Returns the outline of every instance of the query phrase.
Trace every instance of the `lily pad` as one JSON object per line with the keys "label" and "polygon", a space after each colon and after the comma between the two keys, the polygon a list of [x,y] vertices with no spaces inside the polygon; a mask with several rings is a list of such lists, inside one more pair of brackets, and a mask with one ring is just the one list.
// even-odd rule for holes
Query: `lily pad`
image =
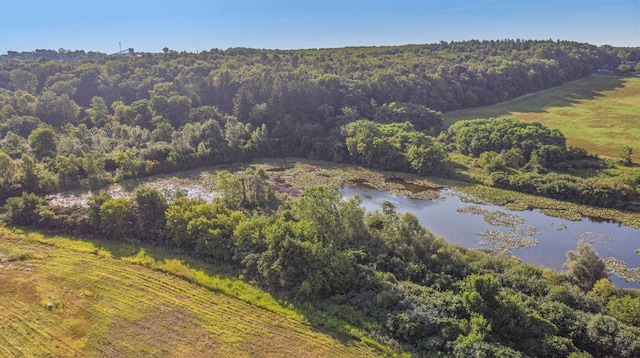
{"label": "lily pad", "polygon": [[594,243],[598,243],[610,241],[614,241],[616,239],[599,233],[587,232],[585,232],[580,235],[579,234],[579,239],[584,242],[593,245]]}
{"label": "lily pad", "polygon": [[640,282],[640,267],[629,268],[623,260],[618,259],[611,257],[603,259],[606,266],[607,271],[609,274],[613,274],[627,282],[630,283]]}

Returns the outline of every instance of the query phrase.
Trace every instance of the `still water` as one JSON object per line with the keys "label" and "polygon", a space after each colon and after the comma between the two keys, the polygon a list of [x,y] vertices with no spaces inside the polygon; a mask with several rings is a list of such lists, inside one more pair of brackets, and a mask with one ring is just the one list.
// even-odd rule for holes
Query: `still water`
{"label": "still water", "polygon": [[[440,191],[441,200],[420,200],[373,189],[353,188],[342,188],[342,194],[346,197],[359,194],[363,201],[363,207],[368,211],[378,210],[384,200],[394,204],[399,213],[410,212],[417,216],[423,226],[452,243],[470,248],[478,248],[505,249],[525,262],[561,270],[566,258],[567,251],[576,249],[577,242],[582,239],[592,244],[600,257],[604,259],[610,257],[623,261],[628,268],[640,268],[640,255],[635,253],[635,249],[640,249],[640,229],[634,229],[612,222],[598,222],[587,219],[574,221],[546,216],[537,210],[527,211],[512,211],[500,206],[475,204],[462,201],[453,190],[445,189]],[[166,180],[155,180],[145,184],[169,195],[179,190],[189,197],[201,197],[211,202],[216,195],[209,186],[192,183],[178,183],[170,178]],[[77,204],[86,206],[90,192],[77,192],[53,195],[48,198],[52,204],[66,206]],[[113,197],[130,197],[135,187],[127,188],[120,185],[114,185],[106,189]],[[609,278],[619,287],[627,287],[640,288],[640,282],[628,283],[614,275]],[[495,238],[502,236],[503,240],[496,241]]]}
{"label": "still water", "polygon": [[[624,261],[628,268],[640,267],[640,256],[634,252],[640,248],[640,229],[633,229],[614,222],[598,222],[588,219],[573,221],[547,216],[537,210],[525,211],[512,211],[500,206],[475,204],[464,202],[451,190],[442,191],[443,200],[420,200],[371,189],[343,188],[342,192],[345,198],[359,193],[363,202],[362,206],[368,211],[379,210],[383,201],[391,201],[399,213],[409,212],[415,214],[422,225],[438,236],[442,236],[449,242],[470,248],[487,248],[496,249],[495,243],[491,244],[491,238],[496,236],[495,230],[499,231],[512,242],[516,241],[519,243],[508,250],[522,261],[561,270],[566,258],[566,251],[576,250],[577,242],[581,239],[592,244],[600,258],[612,257]],[[609,278],[619,287],[627,287],[640,288],[640,282],[628,283],[613,275]],[[490,220],[497,216],[503,220]],[[482,235],[491,230],[492,234]]]}

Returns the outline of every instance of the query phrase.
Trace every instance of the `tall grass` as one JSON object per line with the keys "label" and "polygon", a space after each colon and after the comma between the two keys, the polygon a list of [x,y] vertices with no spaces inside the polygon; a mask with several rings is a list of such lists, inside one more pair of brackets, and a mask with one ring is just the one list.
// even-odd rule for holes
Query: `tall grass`
{"label": "tall grass", "polygon": [[459,120],[508,116],[514,117],[525,121],[537,121],[549,127],[560,130],[566,136],[568,145],[583,147],[591,153],[612,158],[618,158],[624,146],[630,146],[635,149],[633,156],[633,161],[640,162],[640,88],[640,77],[594,76],[567,84],[563,86],[504,103],[445,114],[445,125],[450,125]]}
{"label": "tall grass", "polygon": [[37,232],[0,228],[0,255],[3,261],[11,254],[31,253],[36,260],[11,265],[0,270],[0,325],[4,324],[0,340],[0,356],[125,356],[126,352],[134,355],[165,356],[229,356],[262,355],[362,356],[393,355],[393,351],[360,331],[333,317],[321,323],[313,318],[320,313],[301,309],[277,300],[269,294],[227,273],[224,268],[172,253],[162,248],[42,234]]}

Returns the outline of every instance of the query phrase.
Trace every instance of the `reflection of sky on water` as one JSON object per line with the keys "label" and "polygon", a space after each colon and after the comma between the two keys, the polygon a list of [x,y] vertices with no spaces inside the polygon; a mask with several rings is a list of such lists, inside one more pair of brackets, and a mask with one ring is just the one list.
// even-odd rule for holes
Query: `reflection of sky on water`
{"label": "reflection of sky on water", "polygon": [[[640,248],[640,229],[634,229],[612,222],[598,222],[588,219],[576,222],[544,215],[537,210],[529,211],[510,211],[501,206],[476,204],[464,202],[450,190],[441,190],[442,200],[419,200],[372,189],[342,188],[343,196],[361,195],[363,202],[363,207],[368,211],[378,210],[384,200],[392,202],[399,213],[410,212],[416,215],[423,226],[452,243],[471,248],[495,248],[491,245],[483,242],[477,234],[493,230],[499,230],[507,234],[512,228],[500,226],[493,226],[486,222],[483,215],[457,212],[459,208],[478,206],[487,211],[500,211],[516,215],[526,220],[525,224],[518,226],[516,230],[524,229],[528,226],[533,226],[540,232],[530,235],[539,241],[537,246],[511,250],[514,255],[527,262],[560,269],[566,260],[566,251],[576,250],[576,245],[581,236],[595,239],[593,245],[600,258],[612,257],[624,261],[628,267],[640,267],[640,256],[634,252]],[[210,202],[215,198],[215,193],[205,185],[176,183],[169,180],[145,183],[160,191],[170,199],[179,191],[191,198],[200,197]],[[65,206],[75,204],[85,205],[90,193],[84,192],[55,194],[49,197],[52,204]],[[135,188],[125,188],[120,185],[114,185],[106,190],[114,197],[130,197]],[[610,277],[618,287],[640,287],[640,283],[629,284],[616,277]],[[598,240],[598,236],[615,239],[611,241]]]}
{"label": "reflection of sky on water", "polygon": [[[491,225],[485,221],[484,216],[458,212],[459,208],[477,205],[486,210],[501,211],[517,215],[526,220],[526,224],[517,228],[530,225],[535,226],[540,232],[531,236],[539,241],[538,246],[512,250],[514,255],[527,262],[560,269],[566,260],[566,251],[575,250],[578,241],[583,233],[593,233],[586,236],[592,237],[601,236],[615,239],[611,241],[595,239],[593,245],[600,258],[614,257],[623,261],[630,267],[640,267],[640,256],[634,252],[640,247],[640,230],[626,227],[617,223],[607,222],[597,222],[587,219],[575,221],[546,216],[537,210],[529,211],[511,211],[499,206],[491,205],[481,205],[463,202],[452,191],[444,191],[445,200],[419,200],[376,190],[366,189],[342,188],[343,196],[351,196],[357,193],[362,197],[364,208],[368,211],[379,209],[382,202],[386,200],[394,204],[398,213],[410,212],[417,216],[421,224],[438,236],[442,236],[450,242],[470,248],[493,247],[481,241],[477,234],[491,230],[510,231],[510,228]],[[629,284],[616,277],[610,277],[617,286],[640,288],[640,283]]]}

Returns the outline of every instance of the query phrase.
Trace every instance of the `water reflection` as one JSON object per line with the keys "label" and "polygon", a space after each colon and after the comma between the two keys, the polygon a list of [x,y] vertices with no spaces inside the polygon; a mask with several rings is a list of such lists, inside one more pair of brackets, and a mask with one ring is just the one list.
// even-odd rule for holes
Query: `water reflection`
{"label": "water reflection", "polygon": [[[611,257],[626,262],[627,267],[640,267],[640,256],[634,251],[640,247],[640,230],[627,227],[615,222],[589,219],[574,221],[543,215],[539,210],[513,211],[500,206],[464,202],[453,191],[446,189],[441,191],[444,200],[421,200],[372,189],[342,188],[343,196],[361,195],[363,202],[363,207],[370,212],[379,209],[383,201],[389,201],[395,205],[398,212],[410,212],[417,216],[421,224],[438,236],[442,236],[452,243],[471,248],[483,248],[500,249],[503,244],[512,254],[524,261],[561,270],[568,250],[575,250],[578,240],[582,239],[592,244],[601,258]],[[611,280],[618,286],[640,288],[640,282],[628,283],[612,275]],[[503,240],[486,240],[490,234],[503,236]],[[514,233],[525,234],[515,238]],[[533,246],[533,240],[537,240],[538,244]],[[503,234],[491,232],[498,230]]]}

